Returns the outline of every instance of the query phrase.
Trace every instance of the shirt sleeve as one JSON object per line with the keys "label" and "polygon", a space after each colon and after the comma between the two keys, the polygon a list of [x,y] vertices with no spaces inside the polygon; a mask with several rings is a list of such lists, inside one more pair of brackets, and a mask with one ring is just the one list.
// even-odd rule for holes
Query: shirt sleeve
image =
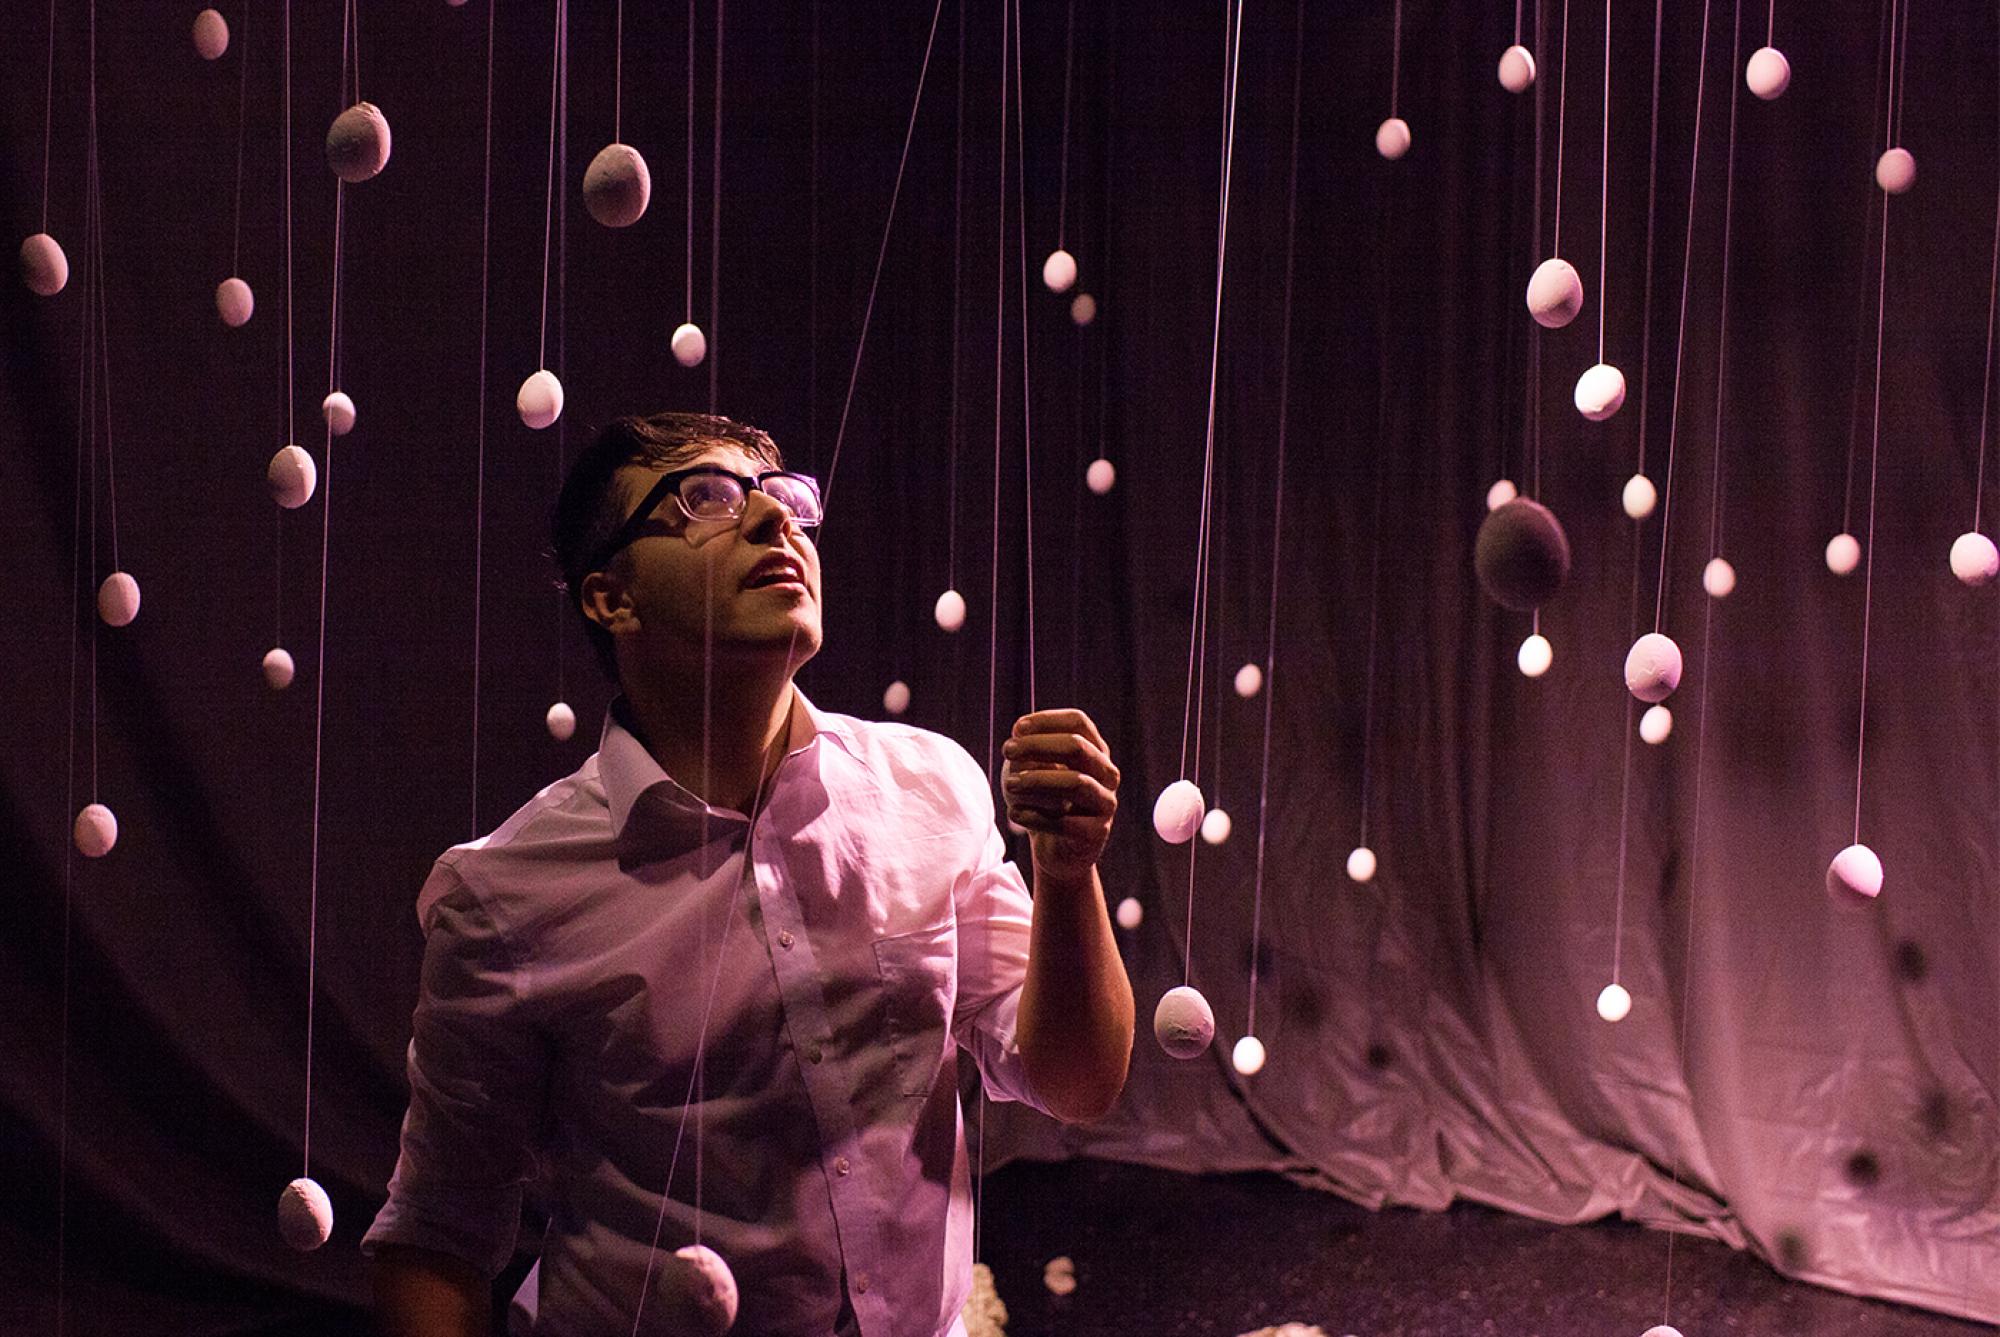
{"label": "shirt sleeve", "polygon": [[406,1065],[411,1094],[387,1201],[360,1246],[371,1257],[383,1244],[412,1246],[452,1255],[495,1277],[511,1258],[518,1229],[522,1189],[534,1170],[533,1139],[545,1108],[549,1054],[546,1039],[530,1019],[522,994],[523,976],[505,939],[478,898],[449,866],[440,863],[433,871],[419,902],[426,932],[422,978]]}
{"label": "shirt sleeve", "polygon": [[1033,908],[1031,894],[1018,866],[1007,858],[1005,841],[997,826],[993,799],[982,769],[954,744],[951,771],[954,787],[974,836],[970,844],[975,856],[954,878],[953,891],[957,929],[958,985],[952,1025],[954,1039],[973,1056],[991,1098],[1025,1103],[1047,1114],[1047,1108],[1026,1079],[1016,1035],[1020,998],[1028,961]]}

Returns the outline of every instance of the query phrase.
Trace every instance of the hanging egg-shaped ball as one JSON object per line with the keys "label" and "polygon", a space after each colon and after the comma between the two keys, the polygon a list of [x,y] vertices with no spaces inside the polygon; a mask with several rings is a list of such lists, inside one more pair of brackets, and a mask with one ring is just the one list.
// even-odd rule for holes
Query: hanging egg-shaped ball
{"label": "hanging egg-shaped ball", "polygon": [[1115,486],[1116,478],[1116,469],[1112,462],[1104,457],[1092,461],[1086,471],[1086,484],[1090,492],[1099,496],[1107,495]]}
{"label": "hanging egg-shaped ball", "polygon": [[353,399],[343,391],[336,390],[326,396],[322,404],[322,412],[332,435],[338,437],[347,435],[354,428],[357,418],[357,411]]}
{"label": "hanging egg-shaped ball", "polygon": [[1523,92],[1534,83],[1536,75],[1536,66],[1532,53],[1524,46],[1516,44],[1505,49],[1499,59],[1497,73],[1500,84],[1506,91],[1517,94]]}
{"label": "hanging egg-shaped ball", "polygon": [[562,742],[568,741],[575,733],[577,721],[574,709],[564,701],[557,701],[548,708],[545,717],[545,726],[549,734],[555,741]]}
{"label": "hanging egg-shaped ball", "polygon": [[531,429],[540,430],[552,425],[559,417],[564,406],[564,389],[554,372],[541,368],[525,379],[517,392],[516,407],[522,422]]}
{"label": "hanging egg-shaped ball", "polygon": [[1115,920],[1119,927],[1128,931],[1137,929],[1143,921],[1144,913],[1142,903],[1135,897],[1128,896],[1120,899],[1115,912]]}
{"label": "hanging egg-shaped ball", "polygon": [[1393,161],[1401,159],[1410,149],[1412,142],[1411,130],[1407,122],[1399,117],[1390,117],[1379,125],[1375,138],[1375,145],[1380,156],[1387,160]]}
{"label": "hanging egg-shaped ball", "polygon": [[1370,882],[1376,874],[1378,865],[1375,853],[1365,845],[1352,850],[1346,860],[1346,872],[1352,881],[1363,884]]}
{"label": "hanging egg-shaped ball", "polygon": [[934,618],[940,629],[950,634],[963,628],[967,613],[966,601],[956,589],[948,589],[938,597],[934,607]]}
{"label": "hanging egg-shaped ball", "polygon": [[1522,674],[1529,678],[1538,678],[1546,673],[1552,664],[1553,655],[1552,646],[1547,638],[1538,633],[1533,633],[1522,642],[1517,652],[1517,666]]}
{"label": "hanging egg-shaped ball", "polygon": [[1240,1039],[1232,1049],[1232,1065],[1239,1074],[1245,1076],[1254,1076],[1264,1067],[1267,1057],[1265,1046],[1257,1037],[1246,1035]]}
{"label": "hanging egg-shaped ball", "polygon": [[309,1252],[323,1246],[330,1237],[333,1226],[333,1210],[329,1197],[321,1186],[311,1178],[301,1177],[291,1181],[282,1192],[278,1204],[279,1233],[286,1244],[298,1251]]}
{"label": "hanging egg-shaped ball", "polygon": [[113,571],[100,585],[97,595],[97,607],[101,620],[111,627],[124,627],[134,621],[140,609],[141,595],[139,584],[133,576],[123,571]]}
{"label": "hanging egg-shaped ball", "polygon": [[228,49],[230,34],[225,17],[212,7],[199,12],[194,21],[192,31],[193,41],[196,51],[204,60],[213,61],[220,58]]}
{"label": "hanging egg-shaped ball", "polygon": [[1237,671],[1234,678],[1234,689],[1239,697],[1246,699],[1254,697],[1260,692],[1264,684],[1265,676],[1261,667],[1253,662],[1246,662]]}
{"label": "hanging egg-shaped ball", "polygon": [[675,1257],[692,1269],[694,1276],[685,1284],[683,1293],[692,1297],[697,1330],[693,1337],[721,1337],[734,1323],[739,1309],[739,1290],[732,1271],[718,1253],[704,1245],[688,1245],[675,1250]]}
{"label": "hanging egg-shaped ball", "polygon": [[1871,898],[1879,896],[1884,882],[1884,871],[1880,859],[1873,850],[1864,844],[1856,843],[1841,850],[1830,863],[1826,877],[1829,892],[1850,894]]}
{"label": "hanging egg-shaped ball", "polygon": [[330,168],[341,181],[352,184],[368,180],[383,170],[391,156],[391,132],[386,118],[376,105],[364,101],[351,106],[337,116],[330,127],[326,142],[326,153]]}
{"label": "hanging egg-shaped ball", "polygon": [[1628,990],[1616,983],[1606,985],[1596,999],[1597,1014],[1606,1022],[1615,1023],[1623,1020],[1631,1010],[1632,1000]]}
{"label": "hanging egg-shaped ball", "polygon": [[1598,363],[1587,369],[1579,378],[1574,389],[1573,399],[1577,410],[1589,421],[1605,421],[1617,413],[1626,398],[1626,381],[1621,371],[1610,363]]}
{"label": "hanging egg-shaped ball", "polygon": [[1049,254],[1044,263],[1042,274],[1045,285],[1050,291],[1058,294],[1068,291],[1074,284],[1079,273],[1075,258],[1067,250],[1058,248]]}
{"label": "hanging egg-shaped ball", "polygon": [[1076,295],[1071,301],[1070,312],[1073,323],[1079,327],[1091,325],[1098,313],[1098,302],[1089,292],[1083,292]]}
{"label": "hanging egg-shaped ball", "polygon": [[1883,153],[1878,160],[1875,171],[1875,177],[1879,186],[1886,192],[1892,194],[1903,194],[1913,187],[1916,177],[1916,165],[1913,155],[1907,150],[1900,147],[1893,147]]}
{"label": "hanging egg-shaped ball", "polygon": [[1539,608],[1560,589],[1569,574],[1571,555],[1565,532],[1553,513],[1536,501],[1518,497],[1489,513],[1481,523],[1475,545],[1475,571],[1482,587],[1499,605],[1519,612]]}
{"label": "hanging egg-shaped ball", "polygon": [[1665,700],[1677,688],[1683,672],[1683,657],[1676,643],[1666,635],[1656,632],[1642,635],[1629,650],[1624,670],[1627,687],[1640,702],[1655,703]]}
{"label": "hanging egg-shaped ball", "polygon": [[261,663],[262,674],[267,685],[272,691],[280,691],[288,688],[295,679],[296,667],[293,656],[281,647],[275,647],[265,653]]}
{"label": "hanging egg-shaped ball", "polygon": [[1495,481],[1488,489],[1485,499],[1486,508],[1489,512],[1494,511],[1519,497],[1518,488],[1511,480],[1503,477]]}
{"label": "hanging egg-shaped ball", "polygon": [[2000,572],[2000,552],[1991,539],[1977,532],[1967,532],[1957,538],[1950,549],[1949,562],[1953,574],[1965,585],[1975,587],[1986,585]]}
{"label": "hanging egg-shaped ball", "polygon": [[1199,787],[1188,779],[1178,779],[1164,788],[1157,798],[1153,812],[1153,825],[1160,838],[1170,844],[1183,844],[1192,839],[1202,822],[1205,810],[1205,801]]}
{"label": "hanging egg-shaped ball", "polygon": [[1728,597],[1736,588],[1737,576],[1734,566],[1723,557],[1718,555],[1710,560],[1704,567],[1702,579],[1704,590],[1712,597],[1719,599]]}
{"label": "hanging egg-shaped ball", "polygon": [[226,326],[238,329],[250,320],[254,312],[255,303],[253,291],[247,281],[239,277],[229,277],[219,283],[215,292],[215,304],[219,317]]}
{"label": "hanging egg-shaped ball", "polygon": [[283,447],[274,454],[267,466],[267,483],[274,501],[284,509],[297,509],[310,501],[316,490],[317,482],[316,464],[308,452],[294,444]]}
{"label": "hanging egg-shaped ball", "polygon": [[1673,717],[1670,709],[1661,703],[1649,707],[1642,715],[1639,724],[1639,734],[1643,741],[1651,745],[1660,745],[1670,736],[1673,726]]}
{"label": "hanging egg-shaped ball", "polygon": [[1857,569],[1861,555],[1861,547],[1857,537],[1844,532],[1836,535],[1826,544],[1825,555],[1826,566],[1834,574],[1845,577]]}
{"label": "hanging egg-shaped ball", "polygon": [[79,811],[73,826],[73,838],[77,849],[86,857],[94,859],[104,857],[115,845],[118,833],[117,821],[110,808],[100,803],[93,802]]}
{"label": "hanging egg-shaped ball", "polygon": [[46,297],[60,293],[66,285],[69,275],[69,265],[62,247],[47,233],[39,232],[24,239],[19,252],[24,284],[36,295]]}
{"label": "hanging egg-shaped ball", "polygon": [[1572,322],[1581,311],[1584,301],[1584,292],[1581,279],[1574,267],[1560,257],[1553,257],[1542,262],[1533,273],[1526,291],[1526,303],[1532,317],[1545,328],[1561,328]]}
{"label": "hanging egg-shaped ball", "polygon": [[671,351],[677,362],[684,367],[693,368],[704,361],[707,351],[706,337],[702,330],[691,321],[677,327],[670,340]]}
{"label": "hanging egg-shaped ball", "polygon": [[1774,100],[1786,91],[1792,73],[1787,58],[1776,47],[1765,46],[1754,52],[1747,62],[1745,72],[1746,85],[1753,94],[1763,100]]}
{"label": "hanging egg-shaped ball", "polygon": [[648,166],[638,150],[625,144],[612,142],[594,156],[585,173],[582,190],[586,208],[594,219],[607,227],[620,228],[631,225],[642,217],[650,200],[651,182]]}
{"label": "hanging egg-shaped ball", "polygon": [[1202,840],[1211,845],[1220,845],[1228,840],[1233,830],[1233,820],[1225,809],[1218,806],[1208,811],[1202,820],[1199,829]]}
{"label": "hanging egg-shaped ball", "polygon": [[1184,985],[1169,990],[1157,1003],[1154,1021],[1156,1039],[1164,1051],[1176,1059],[1193,1059],[1206,1051],[1213,1039],[1215,1024],[1212,1009],[1203,995],[1191,986]]}
{"label": "hanging egg-shaped ball", "polygon": [[1650,516],[1657,503],[1658,495],[1655,485],[1642,473],[1636,473],[1627,480],[1621,495],[1621,503],[1626,514],[1634,520],[1642,520]]}
{"label": "hanging egg-shaped ball", "polygon": [[901,680],[895,680],[888,686],[883,695],[883,708],[888,714],[899,716],[906,712],[911,704],[912,694],[909,685]]}

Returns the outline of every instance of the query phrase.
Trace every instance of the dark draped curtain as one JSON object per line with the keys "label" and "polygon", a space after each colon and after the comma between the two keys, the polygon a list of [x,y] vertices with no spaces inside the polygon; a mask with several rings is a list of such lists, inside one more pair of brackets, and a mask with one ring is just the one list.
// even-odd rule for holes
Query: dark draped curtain
{"label": "dark draped curtain", "polygon": [[[0,1329],[52,1332],[60,1276],[70,1332],[335,1330],[366,1297],[358,1241],[392,1168],[420,946],[413,899],[428,865],[588,755],[608,694],[550,582],[544,520],[565,460],[616,413],[711,406],[770,428],[798,466],[835,476],[824,548],[829,646],[801,680],[819,706],[878,718],[891,680],[912,686],[911,721],[953,734],[979,758],[1030,703],[1088,708],[1124,766],[1123,809],[1103,878],[1146,915],[1123,939],[1143,1021],[1126,1098],[1102,1125],[1069,1129],[996,1105],[986,1159],[1093,1155],[1200,1171],[1273,1167],[1369,1205],[1478,1201],[1564,1223],[1612,1214],[1719,1237],[1811,1282],[2000,1322],[2000,587],[1965,588],[1945,560],[1983,485],[2000,35],[1987,9],[1916,7],[1897,76],[1898,130],[1921,175],[1881,216],[1887,15],[1860,2],[1775,8],[1794,83],[1770,104],[1742,91],[1766,7],[1665,5],[1654,118],[1655,7],[1612,4],[1608,207],[1600,210],[1605,12],[1579,5],[1536,4],[1521,19],[1541,79],[1518,97],[1494,79],[1512,7],[1404,3],[1396,102],[1415,143],[1391,164],[1372,145],[1391,98],[1392,5],[1251,4],[1244,13],[1211,469],[1205,462],[1226,58],[1221,4],[1076,5],[1067,116],[1068,4],[1023,0],[1024,171],[1007,175],[1003,234],[1000,6],[943,5],[878,290],[872,282],[931,18],[927,5],[735,4],[723,16],[720,209],[715,215],[716,7],[698,5],[690,175],[686,14],[625,6],[622,131],[653,166],[651,212],[613,233],[580,208],[582,167],[612,135],[613,6],[574,7],[555,208],[546,213],[554,6],[506,5],[496,18],[488,352],[479,363],[487,11],[479,4],[360,6],[361,91],[394,126],[392,163],[341,203],[338,378],[361,422],[328,450],[316,407],[328,388],[335,194],[321,143],[342,98],[338,7],[293,13],[293,397],[288,418],[280,10],[230,5],[231,51],[200,61],[176,6],[100,6],[96,42],[103,219],[103,353],[84,356],[87,7],[57,5],[47,216],[74,269],[57,298],[0,283],[0,511],[7,587],[0,622]],[[1482,595],[1471,562],[1489,484],[1505,475],[1561,517],[1575,569],[1538,619],[1555,664],[1531,681],[1513,663],[1531,621]],[[15,238],[41,226],[45,28],[26,13],[10,56],[0,168]],[[1620,667],[1633,636],[1659,625],[1687,655],[1668,742],[1640,744]],[[1520,298],[1558,216],[1588,300],[1574,325],[1538,334]],[[1148,828],[1153,796],[1185,774],[1235,817],[1227,844],[1165,847]],[[337,1208],[331,1245],[296,1256],[274,1230],[277,1192],[304,1167],[310,1074],[310,1166]],[[1179,1063],[1142,1032],[1158,996],[1188,980],[1215,1006],[1217,1044]],[[320,460],[320,496],[279,514],[260,475],[272,451],[295,439]],[[1859,831],[1888,873],[1879,900],[1829,896],[1826,863],[1856,836],[1858,737]],[[114,536],[145,604],[124,630],[91,616]],[[1597,354],[1631,387],[1609,423],[1583,422],[1569,390]],[[569,391],[559,427],[526,431],[511,394],[545,363]],[[1038,279],[1059,235],[1100,310],[1086,327]],[[100,861],[72,852],[71,818],[94,795],[118,813],[119,845]],[[251,323],[223,328],[210,293],[234,268],[258,294]],[[691,304],[713,361],[684,371],[666,346]],[[1836,578],[1820,554],[1843,525],[1864,539],[1865,570]],[[1229,686],[1276,629],[1268,702]],[[1262,1073],[1232,1071],[1255,974]],[[1205,633],[1192,656],[1204,481],[1210,490]],[[1636,526],[1618,496],[1637,466],[1666,494]],[[1364,814],[1380,874],[1361,886],[1342,871]],[[1592,1008],[1616,961],[1634,1007],[1614,1026]],[[298,682],[273,694],[257,663],[278,642],[298,657]],[[949,583],[972,609],[957,637],[930,618]],[[1083,466],[1101,452],[1119,469],[1112,493],[1086,492]],[[1711,601],[1699,577],[1720,551],[1740,584]],[[541,722],[561,695],[583,722],[563,744]]]}

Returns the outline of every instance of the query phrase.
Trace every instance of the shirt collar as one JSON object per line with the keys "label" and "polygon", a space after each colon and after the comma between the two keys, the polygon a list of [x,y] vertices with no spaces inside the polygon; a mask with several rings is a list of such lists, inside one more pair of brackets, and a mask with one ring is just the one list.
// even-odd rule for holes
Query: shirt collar
{"label": "shirt collar", "polygon": [[[598,753],[598,767],[610,812],[614,836],[621,837],[641,800],[661,803],[681,815],[740,824],[744,815],[710,806],[666,772],[626,723],[627,702],[620,696],[606,713]],[[830,739],[851,756],[857,755],[857,743],[845,718],[821,712],[795,684],[786,762],[802,754],[814,754],[821,737]],[[780,782],[774,777],[773,792]],[[780,778],[786,766],[781,762]]]}

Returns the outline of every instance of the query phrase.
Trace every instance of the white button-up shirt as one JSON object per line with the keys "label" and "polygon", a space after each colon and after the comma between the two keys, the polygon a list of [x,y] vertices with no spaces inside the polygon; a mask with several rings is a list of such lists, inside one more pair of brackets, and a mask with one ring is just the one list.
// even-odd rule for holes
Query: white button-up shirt
{"label": "white button-up shirt", "polygon": [[698,1239],[728,1261],[740,1288],[739,1334],[829,1334],[846,1297],[863,1337],[950,1333],[971,1285],[972,1207],[955,1061],[961,1047],[975,1058],[990,1094],[1041,1106],[1025,1083],[1014,1032],[1029,943],[1031,897],[997,830],[987,777],[957,743],[923,730],[820,712],[796,694],[790,745],[755,819],[706,805],[672,779],[615,716],[607,719],[598,753],[483,838],[441,856],[418,898],[426,951],[407,1069],[412,1093],[389,1197],[362,1245],[407,1244],[452,1254],[495,1276],[513,1250],[523,1183],[539,1174],[552,1216],[541,1252],[538,1332],[568,1337],[630,1331],[651,1261],[641,1332],[680,1332],[691,1270],[673,1251]]}

